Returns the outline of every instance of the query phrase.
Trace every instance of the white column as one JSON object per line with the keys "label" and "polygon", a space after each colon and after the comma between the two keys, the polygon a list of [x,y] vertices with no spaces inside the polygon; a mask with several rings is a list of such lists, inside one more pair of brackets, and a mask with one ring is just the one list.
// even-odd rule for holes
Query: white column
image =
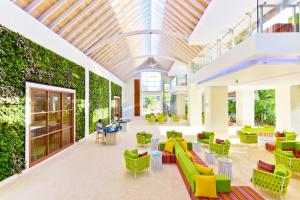
{"label": "white column", "polygon": [[291,130],[296,132],[299,133],[300,133],[300,125],[299,121],[300,117],[300,86],[298,85],[294,86],[291,86]]}
{"label": "white column", "polygon": [[183,116],[185,115],[185,94],[183,93],[177,93],[176,96],[176,109],[177,113],[176,114],[182,117]]}
{"label": "white column", "polygon": [[85,69],[85,136],[86,138],[89,134],[89,104],[90,106],[89,101],[89,70],[87,69]]}
{"label": "white column", "polygon": [[188,106],[188,112],[189,118],[188,116],[190,126],[201,126],[202,128],[202,92],[201,90],[197,88],[195,84],[190,84],[188,90],[189,103]]}
{"label": "white column", "polygon": [[209,131],[221,132],[223,133],[228,131],[228,88],[225,86],[215,86],[213,87],[209,87],[205,89],[205,129]]}
{"label": "white column", "polygon": [[254,90],[239,90],[237,91],[236,92],[236,119],[237,125],[243,126],[246,125],[254,125],[254,113],[255,109],[254,107],[255,99],[255,95]]}
{"label": "white column", "polygon": [[112,105],[111,106],[112,101],[111,94],[111,81],[109,81],[109,123],[111,123],[111,113],[112,115],[111,111]]}
{"label": "white column", "polygon": [[280,86],[275,89],[275,97],[276,117],[276,129],[279,131],[286,130],[290,130],[291,128],[291,90],[290,86]]}

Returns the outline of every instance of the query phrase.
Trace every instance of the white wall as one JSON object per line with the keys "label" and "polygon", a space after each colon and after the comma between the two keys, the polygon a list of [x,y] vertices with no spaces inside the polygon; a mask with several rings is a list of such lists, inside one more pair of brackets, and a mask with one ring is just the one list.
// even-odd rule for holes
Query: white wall
{"label": "white wall", "polygon": [[177,93],[176,96],[176,115],[178,115],[182,117],[185,116],[185,100],[186,94],[184,93]]}
{"label": "white wall", "polygon": [[130,118],[134,116],[134,79],[140,78],[138,77],[133,77],[125,83],[125,85],[123,89],[123,117],[126,118]]}
{"label": "white wall", "polygon": [[225,86],[219,86],[215,87],[207,87],[205,90],[205,129],[209,131],[210,131],[223,132],[221,133],[227,132],[228,128],[228,88]]}
{"label": "white wall", "polygon": [[278,131],[287,130],[291,130],[291,93],[290,86],[280,86],[275,89],[275,104],[276,110],[276,128]]}
{"label": "white wall", "polygon": [[0,0],[0,24],[14,31],[19,33],[29,39],[30,39],[44,47],[51,50],[56,53],[76,63],[113,82],[122,86],[124,85],[124,82],[115,76],[107,70],[91,59],[83,53],[48,28],[37,20],[25,12],[11,1],[7,0]]}
{"label": "white wall", "polygon": [[254,90],[237,90],[236,93],[236,119],[237,125],[243,126],[246,125],[254,125],[254,114],[255,110],[254,106],[255,102],[255,95]]}

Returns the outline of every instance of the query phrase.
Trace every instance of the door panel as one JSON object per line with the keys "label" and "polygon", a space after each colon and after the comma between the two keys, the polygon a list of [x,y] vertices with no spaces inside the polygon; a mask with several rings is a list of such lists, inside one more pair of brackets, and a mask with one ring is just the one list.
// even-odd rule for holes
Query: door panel
{"label": "door panel", "polygon": [[139,79],[135,79],[134,82],[134,116],[140,116],[140,81]]}

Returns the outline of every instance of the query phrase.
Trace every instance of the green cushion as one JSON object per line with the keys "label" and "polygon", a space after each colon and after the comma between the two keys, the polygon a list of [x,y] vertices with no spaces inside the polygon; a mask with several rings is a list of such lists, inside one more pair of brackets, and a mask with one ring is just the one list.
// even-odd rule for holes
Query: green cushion
{"label": "green cushion", "polygon": [[205,139],[209,139],[210,136],[215,134],[213,132],[209,132],[203,131],[203,136],[204,134]]}
{"label": "green cushion", "polygon": [[229,140],[230,139],[226,139],[222,144],[226,145],[227,144],[231,144]]}
{"label": "green cushion", "polygon": [[126,150],[125,151],[125,155],[130,158],[134,159],[138,158],[138,156],[137,149],[136,149],[132,151]]}
{"label": "green cushion", "polygon": [[281,164],[277,164],[279,165],[276,165],[274,170],[274,174],[281,176],[288,176],[288,170],[285,165]]}
{"label": "green cushion", "polygon": [[295,149],[295,141],[280,141],[279,144],[280,142],[279,147],[280,149],[285,150]]}
{"label": "green cushion", "polygon": [[294,158],[296,156],[292,153],[289,153],[285,152],[280,149],[276,149],[275,152],[276,153],[283,156],[290,158]]}
{"label": "green cushion", "polygon": [[202,143],[208,144],[209,143],[209,139],[199,139],[198,141]]}
{"label": "green cushion", "polygon": [[231,180],[226,176],[221,174],[217,174],[215,175],[216,177],[216,188],[217,192],[230,192],[231,190]]}
{"label": "green cushion", "polygon": [[300,150],[300,142],[296,142],[295,144],[295,148],[296,150]]}

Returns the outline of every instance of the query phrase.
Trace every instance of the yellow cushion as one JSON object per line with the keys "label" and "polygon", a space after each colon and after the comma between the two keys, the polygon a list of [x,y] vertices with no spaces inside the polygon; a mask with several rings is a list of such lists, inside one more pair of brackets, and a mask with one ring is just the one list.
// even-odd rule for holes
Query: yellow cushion
{"label": "yellow cushion", "polygon": [[173,141],[170,141],[166,142],[165,146],[164,151],[171,153],[173,153],[174,143]]}
{"label": "yellow cushion", "polygon": [[194,162],[194,158],[192,154],[187,150],[186,153],[189,158],[192,162]]}
{"label": "yellow cushion", "polygon": [[200,175],[196,175],[194,176],[195,182],[195,186],[196,184],[195,191],[195,197],[204,197],[213,198],[217,198],[216,185],[216,179],[215,175],[209,176]]}
{"label": "yellow cushion", "polygon": [[188,151],[186,150],[188,149],[187,142],[183,140],[183,141],[180,142],[180,146],[182,147],[184,151]]}
{"label": "yellow cushion", "polygon": [[195,164],[195,166],[198,172],[203,175],[213,175],[213,168],[203,166],[199,164]]}

